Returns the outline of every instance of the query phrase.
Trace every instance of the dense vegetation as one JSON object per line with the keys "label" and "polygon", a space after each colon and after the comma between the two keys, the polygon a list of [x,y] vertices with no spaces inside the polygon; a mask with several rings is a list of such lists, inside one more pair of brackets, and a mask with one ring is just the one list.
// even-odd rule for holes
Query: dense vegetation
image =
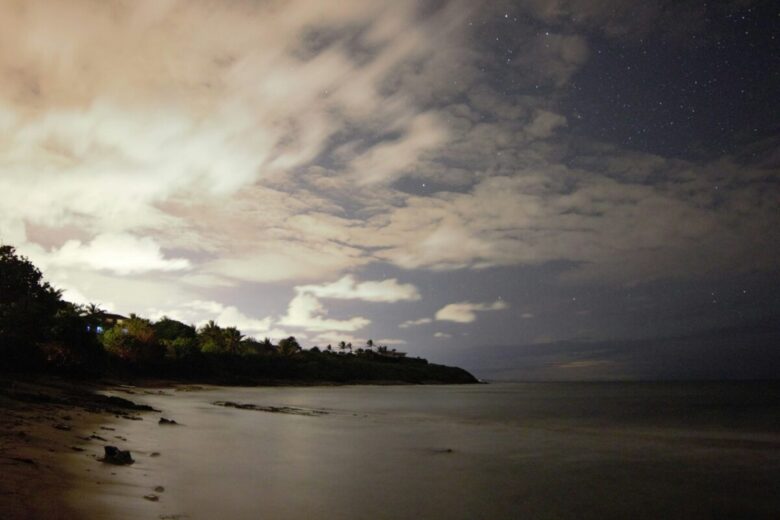
{"label": "dense vegetation", "polygon": [[199,328],[165,317],[154,322],[135,315],[125,319],[105,312],[96,305],[80,306],[63,300],[61,293],[43,280],[42,273],[27,259],[18,255],[12,246],[2,245],[0,252],[0,369],[55,372],[86,376],[105,374],[123,376],[164,378],[230,384],[244,384],[286,382],[373,382],[385,381],[417,383],[433,382],[472,383],[476,380],[463,369],[432,364],[423,359],[398,357],[385,346],[375,346],[371,340],[362,348],[353,349],[351,344],[342,342],[336,347],[302,349],[294,337],[285,338],[274,345],[267,337],[263,342],[246,337],[235,327],[221,327],[212,320]]}

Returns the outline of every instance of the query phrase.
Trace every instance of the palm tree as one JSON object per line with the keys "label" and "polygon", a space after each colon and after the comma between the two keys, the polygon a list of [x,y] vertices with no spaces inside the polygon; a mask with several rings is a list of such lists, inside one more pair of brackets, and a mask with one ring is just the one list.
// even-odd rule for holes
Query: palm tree
{"label": "palm tree", "polygon": [[372,350],[374,345],[374,343],[372,339],[368,339],[366,343],[368,348],[368,350]]}
{"label": "palm tree", "polygon": [[347,343],[346,347],[349,351],[350,355],[352,352],[352,343],[350,342],[348,343]]}
{"label": "palm tree", "polygon": [[240,349],[241,343],[245,336],[235,327],[228,327],[223,330],[224,346],[226,352],[232,354],[238,354]]}
{"label": "palm tree", "polygon": [[343,353],[346,350],[347,346],[345,342],[344,341],[340,341],[338,345],[339,350]]}
{"label": "palm tree", "polygon": [[85,306],[78,306],[78,314],[84,318],[86,322],[88,330],[95,332],[98,332],[101,324],[100,316],[106,312],[93,302]]}
{"label": "palm tree", "polygon": [[291,336],[287,338],[280,340],[278,345],[280,353],[285,356],[291,356],[299,352],[301,348],[295,337]]}
{"label": "palm tree", "polygon": [[213,320],[209,320],[206,324],[201,327],[198,332],[198,337],[201,348],[203,351],[218,352],[223,351],[225,341],[225,337],[221,328]]}
{"label": "palm tree", "polygon": [[102,310],[99,305],[94,303],[89,303],[85,308],[85,312],[86,312],[88,316],[94,316],[102,314],[106,311]]}

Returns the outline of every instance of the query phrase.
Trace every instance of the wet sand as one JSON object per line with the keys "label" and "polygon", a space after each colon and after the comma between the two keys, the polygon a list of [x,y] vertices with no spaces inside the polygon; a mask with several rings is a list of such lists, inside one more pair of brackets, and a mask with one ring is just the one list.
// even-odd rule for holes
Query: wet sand
{"label": "wet sand", "polygon": [[[76,384],[57,379],[31,378],[18,379],[0,378],[0,516],[5,520],[47,519],[62,520],[74,520],[86,517],[83,509],[76,510],[72,505],[80,503],[84,493],[106,493],[108,497],[113,493],[111,482],[124,467],[106,465],[98,460],[103,454],[105,445],[125,446],[119,428],[106,425],[134,421],[142,418],[138,410],[129,409],[120,401],[110,401],[95,392],[106,388],[102,385]],[[97,511],[86,515],[91,518],[102,518],[102,514]]]}

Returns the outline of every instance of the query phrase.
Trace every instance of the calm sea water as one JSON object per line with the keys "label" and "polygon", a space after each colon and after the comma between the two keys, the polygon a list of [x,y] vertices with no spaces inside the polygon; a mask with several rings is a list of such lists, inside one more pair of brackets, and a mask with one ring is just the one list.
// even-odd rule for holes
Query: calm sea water
{"label": "calm sea water", "polygon": [[[671,384],[632,383],[545,383],[443,386],[268,388],[216,388],[195,392],[164,391],[166,395],[136,396],[183,425],[163,428],[149,415],[144,421],[121,420],[107,426],[128,440],[116,443],[132,450],[137,461],[132,467],[98,466],[93,487],[74,491],[74,504],[93,515],[97,506],[105,518],[159,518],[218,519],[415,519],[628,518],[780,518],[780,385],[767,383]],[[234,409],[212,405],[218,400],[325,411],[327,415],[307,416]],[[157,503],[140,498],[162,485]]]}

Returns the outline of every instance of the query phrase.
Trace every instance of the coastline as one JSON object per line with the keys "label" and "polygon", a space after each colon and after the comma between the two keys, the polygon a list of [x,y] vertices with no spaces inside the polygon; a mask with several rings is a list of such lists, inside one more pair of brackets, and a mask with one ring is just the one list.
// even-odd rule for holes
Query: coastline
{"label": "coastline", "polygon": [[123,399],[110,398],[98,392],[114,389],[113,385],[84,382],[73,382],[53,377],[14,377],[2,376],[0,380],[0,488],[0,511],[4,520],[30,520],[34,519],[77,520],[86,516],[73,505],[74,491],[107,484],[101,475],[102,464],[99,460],[105,445],[124,444],[119,435],[107,425],[124,419],[136,421],[143,408]]}
{"label": "coastline", "polygon": [[[155,410],[128,400],[139,394],[151,393],[147,388],[167,388],[185,392],[207,390],[220,382],[190,382],[144,378],[127,381],[75,381],[53,376],[35,375],[0,375],[0,511],[4,520],[30,520],[43,518],[57,520],[75,520],[98,517],[103,511],[84,510],[81,506],[88,501],[95,508],[96,500],[82,501],[81,496],[100,495],[108,501],[124,500],[126,509],[136,514],[152,511],[155,500],[144,500],[144,496],[153,494],[153,487],[129,490],[117,487],[112,477],[124,469],[104,464],[99,460],[106,445],[115,445],[122,449],[130,449],[136,459],[148,455],[134,452],[132,439],[122,435],[123,421],[151,419],[145,413]],[[358,386],[372,385],[381,386],[447,384],[439,382],[412,383],[396,380],[352,381],[348,382],[285,380],[257,380],[247,386],[269,387]],[[127,399],[116,397],[123,394]]]}

